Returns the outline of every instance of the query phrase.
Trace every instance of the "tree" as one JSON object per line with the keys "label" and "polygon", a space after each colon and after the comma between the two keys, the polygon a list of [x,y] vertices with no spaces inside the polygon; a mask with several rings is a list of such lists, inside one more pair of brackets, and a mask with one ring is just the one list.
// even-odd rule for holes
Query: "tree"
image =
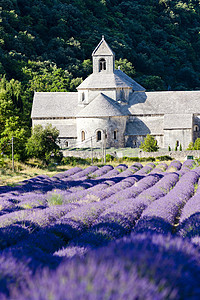
{"label": "tree", "polygon": [[179,150],[178,149],[178,141],[176,141],[175,147],[175,151]]}
{"label": "tree", "polygon": [[44,129],[41,125],[37,125],[33,128],[31,137],[29,138],[27,143],[26,146],[27,153],[29,157],[39,158],[40,159],[46,164],[47,164],[52,160],[60,162],[62,158],[62,154],[61,154],[59,145],[57,140],[59,135],[59,131],[54,126],[53,128],[51,124],[47,124]]}
{"label": "tree", "polygon": [[194,150],[200,150],[200,138],[197,138],[195,141],[194,146]]}
{"label": "tree", "polygon": [[197,138],[193,144],[193,142],[189,142],[191,143],[189,144],[187,150],[200,150],[200,138]]}
{"label": "tree", "polygon": [[0,145],[1,153],[8,155],[11,159],[12,155],[12,148],[11,143],[12,137],[14,140],[14,156],[16,160],[21,160],[21,161],[25,160],[26,156],[25,145],[27,141],[28,137],[29,129],[24,126],[21,124],[18,116],[12,116],[7,119],[6,120],[5,126],[3,131],[1,134]]}
{"label": "tree", "polygon": [[154,137],[149,134],[147,134],[146,138],[145,138],[143,143],[140,146],[141,149],[146,152],[153,152],[158,151],[159,148],[157,144],[157,140],[154,138],[156,137]]}
{"label": "tree", "polygon": [[188,146],[187,150],[194,150],[194,143],[192,142],[190,142]]}
{"label": "tree", "polygon": [[51,61],[41,62],[37,62],[29,61],[27,66],[23,68],[24,77],[26,81],[29,79],[28,86],[31,91],[46,92],[58,92],[56,91],[62,92],[69,91],[69,87],[72,76],[67,70],[64,70],[60,68],[57,68],[56,64],[49,62]]}
{"label": "tree", "polygon": [[13,79],[9,81],[6,80],[5,75],[0,82],[0,149],[1,153],[5,154],[11,157],[12,148],[11,143],[12,136],[14,139],[14,151],[15,159],[21,160],[25,160],[25,144],[27,140],[29,132],[28,128],[25,124],[25,118],[23,114],[23,92],[21,84]]}
{"label": "tree", "polygon": [[115,68],[118,69],[116,68],[120,67],[120,70],[127,74],[129,76],[133,78],[134,77],[136,72],[135,73],[135,69],[131,62],[130,62],[126,59],[124,59],[120,58],[120,59],[115,61]]}

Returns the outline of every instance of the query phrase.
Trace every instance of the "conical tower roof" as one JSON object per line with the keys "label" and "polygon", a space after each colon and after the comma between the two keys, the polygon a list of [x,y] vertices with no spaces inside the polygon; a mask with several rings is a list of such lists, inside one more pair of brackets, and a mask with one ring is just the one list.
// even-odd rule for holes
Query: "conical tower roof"
{"label": "conical tower roof", "polygon": [[107,55],[105,56],[109,55],[114,56],[115,54],[112,50],[107,43],[104,38],[104,36],[102,36],[102,38],[98,45],[97,46],[94,50],[92,54],[92,56],[102,56]]}
{"label": "conical tower roof", "polygon": [[122,116],[125,115],[121,112],[119,104],[118,104],[113,100],[107,96],[102,93],[101,93],[91,102],[82,110],[75,116],[78,117],[107,117],[118,116]]}

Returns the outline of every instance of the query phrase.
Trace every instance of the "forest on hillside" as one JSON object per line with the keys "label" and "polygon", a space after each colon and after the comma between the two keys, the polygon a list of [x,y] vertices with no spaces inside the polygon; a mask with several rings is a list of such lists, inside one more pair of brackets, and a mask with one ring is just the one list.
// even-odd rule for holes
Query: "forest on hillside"
{"label": "forest on hillside", "polygon": [[8,132],[17,130],[17,136],[21,130],[28,135],[30,134],[30,113],[34,91],[75,91],[77,85],[92,72],[91,54],[103,35],[116,54],[116,65],[120,65],[122,70],[141,84],[149,91],[156,90],[195,90],[200,88],[200,0],[136,0],[132,1],[110,0],[0,0],[0,135],[1,139],[0,146],[8,139]]}

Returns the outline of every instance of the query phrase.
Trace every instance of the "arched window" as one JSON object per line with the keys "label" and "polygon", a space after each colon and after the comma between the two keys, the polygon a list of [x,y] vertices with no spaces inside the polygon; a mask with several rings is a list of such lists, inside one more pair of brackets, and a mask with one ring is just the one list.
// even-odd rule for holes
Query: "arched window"
{"label": "arched window", "polygon": [[103,58],[99,60],[99,69],[100,71],[105,70],[106,70],[106,60]]}
{"label": "arched window", "polygon": [[81,131],[81,141],[83,142],[85,139],[85,131]]}
{"label": "arched window", "polygon": [[199,126],[198,125],[194,125],[194,131],[197,132],[199,131]]}
{"label": "arched window", "polygon": [[117,130],[114,130],[114,140],[118,139],[117,138]]}
{"label": "arched window", "polygon": [[97,141],[100,141],[102,138],[102,134],[100,130],[98,131],[97,132]]}

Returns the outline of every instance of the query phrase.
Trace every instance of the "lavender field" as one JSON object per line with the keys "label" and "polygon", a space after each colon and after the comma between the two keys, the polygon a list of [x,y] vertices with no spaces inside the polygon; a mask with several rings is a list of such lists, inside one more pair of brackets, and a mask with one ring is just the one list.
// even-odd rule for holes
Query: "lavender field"
{"label": "lavender field", "polygon": [[76,167],[52,177],[40,176],[24,181],[14,187],[5,186],[0,188],[0,299],[32,299],[37,300],[86,299],[93,300],[107,299],[200,299],[200,168],[194,160],[188,160],[183,163],[174,160],[169,165],[161,162],[157,164],[149,163],[144,166],[139,163],[134,163],[129,169],[124,163],[114,168],[108,165],[102,167],[92,166],[83,169]]}

